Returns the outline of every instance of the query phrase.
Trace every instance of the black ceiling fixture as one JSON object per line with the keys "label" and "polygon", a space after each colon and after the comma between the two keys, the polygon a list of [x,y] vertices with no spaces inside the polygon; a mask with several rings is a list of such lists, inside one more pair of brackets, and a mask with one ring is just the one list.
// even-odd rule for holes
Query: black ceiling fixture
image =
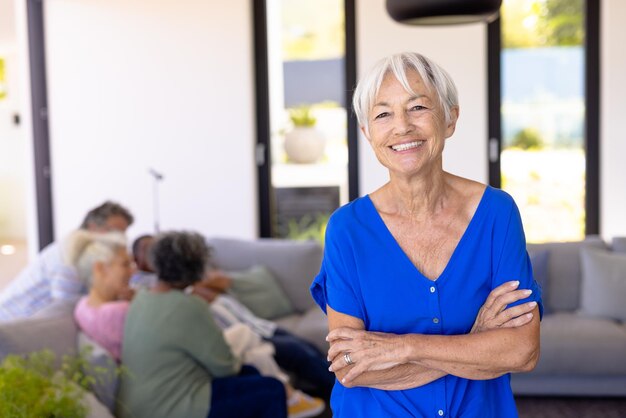
{"label": "black ceiling fixture", "polygon": [[502,0],[386,0],[386,6],[388,14],[395,20],[401,23],[416,25],[437,25],[460,24],[478,22],[482,21],[489,22],[495,19],[498,15]]}

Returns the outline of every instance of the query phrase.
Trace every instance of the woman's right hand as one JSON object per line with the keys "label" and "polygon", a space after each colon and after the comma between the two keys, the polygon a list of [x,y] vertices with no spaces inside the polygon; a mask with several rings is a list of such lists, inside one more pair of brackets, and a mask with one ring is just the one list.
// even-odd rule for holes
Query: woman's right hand
{"label": "woman's right hand", "polygon": [[503,284],[492,290],[484,304],[480,309],[470,333],[475,333],[498,328],[520,327],[530,322],[533,316],[531,312],[536,307],[536,302],[530,302],[508,308],[507,305],[526,298],[533,292],[530,290],[517,290],[520,281],[511,281]]}
{"label": "woman's right hand", "polygon": [[232,280],[229,276],[218,270],[212,270],[207,273],[202,281],[198,283],[199,286],[203,286],[211,289],[219,293],[224,293],[230,288],[232,284]]}

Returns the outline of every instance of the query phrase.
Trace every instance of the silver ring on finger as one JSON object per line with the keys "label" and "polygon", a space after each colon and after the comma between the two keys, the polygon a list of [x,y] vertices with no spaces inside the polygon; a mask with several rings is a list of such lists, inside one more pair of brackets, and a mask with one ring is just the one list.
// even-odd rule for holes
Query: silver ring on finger
{"label": "silver ring on finger", "polygon": [[344,353],[344,359],[347,365],[351,365],[354,364],[353,360],[352,360],[349,352],[345,352],[347,353]]}

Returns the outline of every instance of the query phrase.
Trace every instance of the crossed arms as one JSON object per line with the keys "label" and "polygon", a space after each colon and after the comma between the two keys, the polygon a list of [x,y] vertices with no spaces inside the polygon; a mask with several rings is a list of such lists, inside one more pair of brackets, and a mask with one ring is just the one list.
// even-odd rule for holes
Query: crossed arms
{"label": "crossed arms", "polygon": [[[535,367],[539,357],[539,312],[535,301],[508,308],[508,304],[528,297],[530,290],[517,290],[519,282],[507,282],[492,291],[479,312],[471,332],[467,334],[450,336],[413,334],[399,335],[365,331],[363,321],[355,317],[338,312],[327,306],[330,333],[327,338],[331,345],[328,356],[332,363],[330,368],[345,387],[363,386],[387,390],[398,390],[419,387],[449,374],[473,380],[493,379],[507,373],[529,371]],[[354,364],[348,365],[343,353],[349,353]]]}

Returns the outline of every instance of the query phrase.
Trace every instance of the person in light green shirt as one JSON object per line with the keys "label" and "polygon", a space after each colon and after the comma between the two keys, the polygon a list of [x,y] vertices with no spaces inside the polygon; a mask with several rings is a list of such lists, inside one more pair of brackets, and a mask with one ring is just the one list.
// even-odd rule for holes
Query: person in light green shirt
{"label": "person in light green shirt", "polygon": [[127,315],[122,350],[122,363],[128,371],[122,375],[118,399],[118,416],[125,418],[163,418],[240,417],[278,418],[287,416],[285,388],[281,382],[273,378],[252,374],[238,376],[241,366],[231,352],[220,329],[215,323],[204,301],[194,296],[186,294],[183,290],[202,278],[209,252],[205,241],[198,233],[170,232],[158,236],[152,251],[153,262],[160,280],[152,291],[140,291],[131,304]]}

